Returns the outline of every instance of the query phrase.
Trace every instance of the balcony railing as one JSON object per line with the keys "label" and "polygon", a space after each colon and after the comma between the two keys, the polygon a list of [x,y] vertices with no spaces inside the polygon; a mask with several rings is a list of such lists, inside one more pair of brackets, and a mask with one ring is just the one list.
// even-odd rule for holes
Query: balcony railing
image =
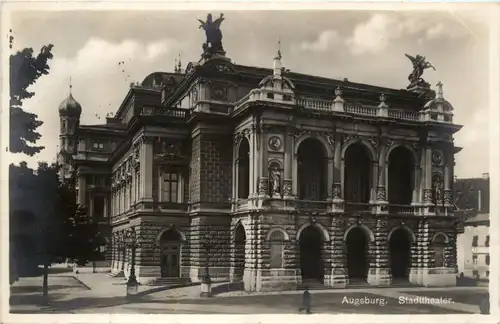
{"label": "balcony railing", "polygon": [[388,208],[389,210],[389,214],[400,215],[414,215],[415,213],[415,208],[414,206],[406,205],[390,204]]}
{"label": "balcony railing", "polygon": [[296,203],[295,208],[299,210],[308,211],[325,211],[328,203],[325,201],[320,201],[300,200],[296,200],[295,203]]}
{"label": "balcony railing", "polygon": [[140,115],[143,116],[165,116],[182,119],[189,117],[190,113],[189,109],[175,108],[157,107],[149,106],[145,106],[141,108]]}
{"label": "balcony railing", "polygon": [[368,203],[350,202],[345,202],[345,206],[344,208],[345,212],[351,213],[362,212],[370,212],[372,209],[372,205]]}
{"label": "balcony railing", "polygon": [[360,115],[372,116],[376,116],[377,114],[377,107],[369,106],[364,106],[360,104],[345,102],[344,105],[344,111],[355,114]]}
{"label": "balcony railing", "polygon": [[[333,100],[329,100],[312,98],[296,98],[296,104],[307,109],[326,112],[329,111],[333,111]],[[379,108],[375,106],[364,105],[359,103],[344,101],[343,106],[343,111],[350,114],[364,116],[379,116],[378,112]],[[424,118],[419,112],[393,108],[388,108],[386,117],[395,119],[415,121],[425,120]],[[235,111],[242,107],[244,103],[251,101],[260,100],[260,90],[254,89],[235,103]]]}

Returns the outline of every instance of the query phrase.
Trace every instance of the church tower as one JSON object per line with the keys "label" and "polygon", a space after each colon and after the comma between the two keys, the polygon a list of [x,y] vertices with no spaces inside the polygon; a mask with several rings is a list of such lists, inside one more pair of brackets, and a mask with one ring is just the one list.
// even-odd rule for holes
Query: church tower
{"label": "church tower", "polygon": [[59,106],[60,128],[59,142],[58,163],[61,167],[59,173],[62,182],[71,177],[71,157],[77,153],[77,144],[76,131],[79,125],[82,109],[80,104],[72,97],[72,86],[70,81],[70,90],[69,95]]}

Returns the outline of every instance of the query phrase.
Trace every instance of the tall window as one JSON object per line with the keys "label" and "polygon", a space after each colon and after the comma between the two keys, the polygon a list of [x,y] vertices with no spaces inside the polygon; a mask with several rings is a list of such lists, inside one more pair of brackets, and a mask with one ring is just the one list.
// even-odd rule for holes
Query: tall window
{"label": "tall window", "polygon": [[102,196],[94,196],[93,209],[93,214],[94,218],[99,219],[103,217],[104,215],[104,197]]}
{"label": "tall window", "polygon": [[160,192],[160,201],[165,202],[171,202],[176,203],[180,201],[179,188],[179,175],[176,173],[170,173],[166,172],[161,175]]}
{"label": "tall window", "polygon": [[475,254],[472,256],[473,264],[477,264],[478,260],[478,256]]}
{"label": "tall window", "polygon": [[136,181],[137,181],[136,186],[136,201],[139,201],[141,197],[141,181],[140,172],[137,172],[137,176]]}
{"label": "tall window", "polygon": [[270,236],[269,241],[270,239],[270,268],[284,268],[283,264],[284,244],[285,237],[281,231],[273,231]]}
{"label": "tall window", "polygon": [[476,234],[474,237],[473,235],[472,246],[473,247],[477,247],[478,245],[478,237]]}
{"label": "tall window", "polygon": [[485,263],[486,265],[490,265],[490,255],[488,254],[486,255],[485,256]]}
{"label": "tall window", "polygon": [[485,241],[485,247],[489,247],[490,236],[488,235],[487,234]]}

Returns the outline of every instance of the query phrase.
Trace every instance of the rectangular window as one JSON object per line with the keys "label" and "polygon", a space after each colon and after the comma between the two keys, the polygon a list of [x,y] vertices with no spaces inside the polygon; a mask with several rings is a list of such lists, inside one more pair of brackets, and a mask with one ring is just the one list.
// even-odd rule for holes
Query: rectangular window
{"label": "rectangular window", "polygon": [[478,245],[478,237],[476,234],[474,237],[473,235],[472,246],[473,247],[477,247]]}
{"label": "rectangular window", "polygon": [[92,145],[93,148],[96,149],[100,149],[100,150],[104,149],[104,143],[100,142],[94,142]]}
{"label": "rectangular window", "polygon": [[488,235],[487,234],[485,241],[485,247],[489,247],[490,236]]}
{"label": "rectangular window", "polygon": [[477,264],[478,258],[478,256],[476,255],[474,255],[472,256],[473,264]]}
{"label": "rectangular window", "polygon": [[485,263],[486,265],[490,265],[490,258],[489,254],[487,255],[485,255]]}
{"label": "rectangular window", "polygon": [[103,218],[104,214],[104,197],[102,196],[96,196],[94,197],[93,208],[93,214],[94,218],[98,219]]}
{"label": "rectangular window", "polygon": [[180,188],[180,181],[178,174],[174,173],[163,173],[161,177],[160,190],[160,201],[165,202],[169,202],[176,203],[180,202],[181,195],[179,194]]}

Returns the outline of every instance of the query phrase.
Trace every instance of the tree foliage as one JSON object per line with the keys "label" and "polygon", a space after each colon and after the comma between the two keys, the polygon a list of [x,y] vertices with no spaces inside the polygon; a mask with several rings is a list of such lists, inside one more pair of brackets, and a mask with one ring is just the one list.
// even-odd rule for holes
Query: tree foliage
{"label": "tree foliage", "polygon": [[26,112],[22,107],[24,100],[31,98],[36,94],[32,91],[28,91],[29,86],[33,85],[43,75],[48,75],[50,68],[47,62],[53,58],[52,49],[54,45],[50,44],[42,47],[38,55],[33,56],[34,50],[31,48],[26,48],[10,56],[10,140],[9,147],[11,153],[23,153],[32,156],[42,151],[44,147],[35,145],[37,141],[41,138],[41,134],[36,130],[44,123],[38,119],[38,114]]}
{"label": "tree foliage", "polygon": [[[87,215],[86,209],[77,204],[74,184],[61,182],[58,175],[59,167],[54,164],[50,165],[44,162],[40,162],[36,170],[28,168],[26,163],[22,162],[19,166],[10,165],[10,209],[11,237],[21,232],[29,226],[31,229],[36,228],[35,232],[30,232],[30,241],[35,242],[37,251],[46,265],[56,262],[62,262],[67,258],[78,260],[80,264],[85,263],[95,258],[98,231],[97,224],[91,221]],[[21,214],[19,210],[36,216],[24,222],[14,218]]]}

